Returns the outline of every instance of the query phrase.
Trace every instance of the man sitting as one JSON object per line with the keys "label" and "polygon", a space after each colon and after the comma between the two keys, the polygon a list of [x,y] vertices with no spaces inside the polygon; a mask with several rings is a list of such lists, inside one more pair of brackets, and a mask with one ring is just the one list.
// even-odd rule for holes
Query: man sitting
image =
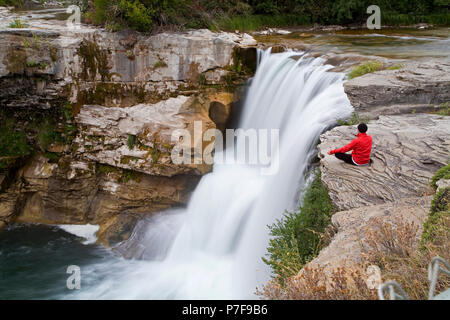
{"label": "man sitting", "polygon": [[[362,123],[358,125],[358,129],[357,138],[352,141],[347,145],[341,148],[329,151],[328,154],[335,154],[336,158],[345,162],[352,165],[361,166],[367,165],[373,161],[370,158],[371,151],[372,145],[372,137],[366,134],[368,128],[366,124]],[[345,153],[351,150],[353,150],[352,154],[347,154]]]}

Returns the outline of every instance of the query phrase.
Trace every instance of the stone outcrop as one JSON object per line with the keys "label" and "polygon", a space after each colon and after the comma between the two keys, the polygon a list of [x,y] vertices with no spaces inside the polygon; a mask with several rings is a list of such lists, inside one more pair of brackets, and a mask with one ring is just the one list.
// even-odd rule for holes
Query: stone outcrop
{"label": "stone outcrop", "polygon": [[[127,238],[137,220],[148,214],[173,206],[183,205],[202,175],[212,168],[206,164],[174,164],[170,156],[176,142],[171,140],[173,131],[184,128],[191,134],[193,147],[200,146],[201,135],[208,129],[225,129],[232,113],[239,105],[240,89],[256,67],[256,42],[250,35],[203,30],[196,30],[145,35],[130,31],[111,33],[103,29],[84,25],[68,27],[65,20],[57,18],[67,9],[55,8],[41,10],[14,12],[0,7],[0,120],[14,118],[16,131],[25,131],[30,145],[40,139],[30,123],[36,119],[50,120],[56,123],[55,129],[65,139],[40,148],[33,156],[13,158],[0,156],[1,161],[8,160],[9,170],[0,169],[0,224],[19,222],[58,224],[99,224],[98,240],[108,246]],[[15,19],[20,19],[26,28],[12,29],[8,25]],[[194,122],[201,124],[200,136],[194,135]],[[67,129],[75,136],[68,140]]]}
{"label": "stone outcrop", "polygon": [[321,160],[322,180],[329,190],[330,196],[340,210],[345,210],[397,200],[404,198],[421,196],[427,192],[431,178],[437,170],[447,164],[450,153],[450,118],[438,115],[422,114],[409,114],[411,115],[388,116],[380,116],[379,120],[369,122],[369,133],[373,138],[372,166],[366,167],[357,167],[346,164],[332,156],[328,155],[328,151],[349,143],[354,137],[356,126],[343,126],[337,127],[321,135],[321,142],[318,147]]}
{"label": "stone outcrop", "polygon": [[[339,268],[346,270],[356,270],[365,265],[365,257],[373,248],[373,235],[384,225],[392,225],[393,229],[413,223],[417,229],[408,229],[416,232],[413,242],[417,243],[423,230],[423,224],[428,216],[433,192],[428,185],[436,171],[448,163],[450,154],[450,117],[427,114],[410,114],[404,115],[380,116],[378,120],[369,122],[369,133],[373,138],[372,165],[367,167],[358,167],[347,164],[326,153],[330,150],[348,143],[354,138],[356,126],[343,126],[337,127],[321,135],[321,142],[318,146],[323,182],[328,188],[331,199],[341,211],[333,214],[330,230],[333,234],[329,245],[321,250],[318,256],[306,265],[310,269],[319,268],[324,274],[325,284],[328,288],[334,280],[331,275]],[[444,186],[446,181],[439,181],[439,186]],[[375,271],[371,269],[367,269],[367,274]],[[304,272],[302,268],[299,277]]]}
{"label": "stone outcrop", "polygon": [[91,161],[81,161],[68,157],[62,158],[56,163],[50,163],[46,157],[38,155],[16,173],[15,182],[4,192],[0,193],[0,220],[9,222],[11,217],[17,223],[74,224],[97,224],[101,226],[97,235],[100,242],[106,245],[112,245],[126,238],[136,222],[143,216],[165,209],[174,205],[183,205],[187,202],[189,194],[199,180],[201,176],[179,175],[175,177],[153,176],[130,171],[123,171],[111,166],[103,166]]}
{"label": "stone outcrop", "polygon": [[363,262],[363,258],[364,250],[370,250],[367,239],[370,232],[377,229],[383,223],[391,223],[394,221],[402,221],[406,223],[414,223],[418,228],[417,236],[419,237],[422,230],[422,226],[428,215],[430,207],[431,197],[420,197],[418,198],[409,198],[372,206],[366,206],[336,213],[332,218],[332,224],[336,233],[331,242],[327,247],[323,249],[315,259],[308,264],[311,267],[321,267],[326,270],[331,270],[337,266],[349,266],[359,264]]}
{"label": "stone outcrop", "polygon": [[[208,129],[215,129],[215,125],[209,117],[204,102],[198,98],[183,96],[179,96],[153,104],[142,104],[127,108],[109,108],[101,106],[85,105],[76,117],[77,124],[82,128],[74,142],[77,149],[75,153],[83,158],[121,168],[134,170],[152,175],[171,176],[182,174],[203,174],[209,171],[210,167],[204,163],[199,165],[189,164],[173,164],[171,157],[171,150],[180,141],[172,139],[172,134],[181,129],[187,129],[193,140],[195,135],[199,135],[191,145],[202,150],[207,145],[202,143],[203,133]],[[194,132],[195,127],[194,120],[200,128],[199,133]]]}
{"label": "stone outcrop", "polygon": [[[112,33],[83,25],[78,28],[69,28],[64,21],[56,20],[57,15],[63,13],[66,9],[54,9],[41,12],[10,13],[0,18],[0,43],[0,77],[3,89],[0,94],[0,103],[5,106],[46,108],[58,103],[58,98],[67,98],[80,107],[84,104],[97,104],[107,106],[126,107],[145,102],[156,102],[178,94],[180,90],[191,91],[200,84],[223,84],[236,78],[232,66],[243,63],[250,69],[256,68],[256,41],[248,35],[222,32],[214,33],[208,30],[198,30],[174,33],[164,33],[151,36],[144,36],[131,31]],[[20,19],[27,27],[22,29],[7,29],[8,24],[16,18]],[[17,78],[16,75],[27,75],[28,79]]]}
{"label": "stone outcrop", "polygon": [[382,115],[417,112],[423,110],[430,110],[435,106],[450,101],[450,63],[447,61],[429,61],[425,62],[411,62],[405,63],[399,70],[385,70],[367,74],[363,76],[352,79],[344,84],[345,91],[355,109],[360,115],[369,116],[372,118]]}

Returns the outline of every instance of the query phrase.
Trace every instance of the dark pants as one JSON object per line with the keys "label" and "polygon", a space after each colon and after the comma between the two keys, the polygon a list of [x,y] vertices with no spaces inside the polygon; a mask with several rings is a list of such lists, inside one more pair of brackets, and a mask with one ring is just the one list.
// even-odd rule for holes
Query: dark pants
{"label": "dark pants", "polygon": [[[335,153],[336,158],[338,158],[340,160],[344,161],[344,162],[349,164],[357,166],[356,165],[352,160],[352,156],[350,154],[342,153]],[[369,164],[372,164],[372,160],[371,158]]]}
{"label": "dark pants", "polygon": [[352,160],[352,156],[350,154],[342,153],[335,153],[336,158],[345,162],[346,163],[353,165],[355,165]]}

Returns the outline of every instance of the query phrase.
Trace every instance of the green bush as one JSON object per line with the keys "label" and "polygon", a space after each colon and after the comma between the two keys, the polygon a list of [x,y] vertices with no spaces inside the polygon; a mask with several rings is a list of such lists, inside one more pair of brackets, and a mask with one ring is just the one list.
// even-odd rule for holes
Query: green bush
{"label": "green bush", "polygon": [[450,164],[448,164],[437,171],[433,177],[431,182],[430,185],[430,186],[436,190],[437,189],[437,185],[436,184],[439,180],[444,179],[450,179]]}
{"label": "green bush", "polygon": [[272,267],[274,274],[282,285],[288,277],[298,273],[301,268],[318,254],[323,245],[321,235],[330,223],[332,214],[335,212],[326,187],[322,184],[320,172],[318,173],[313,182],[308,188],[305,193],[302,206],[296,212],[292,213],[287,212],[282,219],[278,220],[269,228],[272,238],[269,244],[267,258],[263,258],[264,262]]}
{"label": "green bush", "polygon": [[22,6],[24,1],[22,0],[0,0],[0,6],[13,6],[18,7]]}
{"label": "green bush", "polygon": [[[367,7],[373,3],[368,0],[289,0],[284,1],[270,0],[118,0],[92,0],[86,16],[91,22],[102,25],[114,31],[126,28],[130,28],[144,32],[170,25],[182,28],[202,28],[234,30],[238,29],[243,31],[259,29],[265,27],[280,27],[294,25],[302,25],[315,23],[324,24],[360,24],[365,22],[368,16],[366,12]],[[380,0],[376,3],[380,6],[382,14],[382,24],[385,20],[395,24],[408,24],[420,22],[441,22],[448,25],[448,7],[439,1],[421,0],[410,1],[404,0],[396,1]]]}

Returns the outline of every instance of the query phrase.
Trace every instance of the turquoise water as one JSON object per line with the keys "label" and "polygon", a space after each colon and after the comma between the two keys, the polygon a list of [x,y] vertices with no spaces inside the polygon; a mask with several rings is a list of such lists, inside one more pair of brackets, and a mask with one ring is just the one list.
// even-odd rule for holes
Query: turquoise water
{"label": "turquoise water", "polygon": [[[83,240],[56,227],[36,225],[17,225],[0,231],[0,299],[49,299],[70,298],[77,290],[72,291],[67,288],[66,281],[71,274],[66,273],[68,265],[78,265],[82,271],[82,289],[93,284],[93,275],[98,274],[94,282],[100,282],[103,274],[95,271],[105,262],[120,261],[122,259],[109,250],[97,245],[82,245]],[[89,270],[89,274],[83,274],[83,270]]]}

